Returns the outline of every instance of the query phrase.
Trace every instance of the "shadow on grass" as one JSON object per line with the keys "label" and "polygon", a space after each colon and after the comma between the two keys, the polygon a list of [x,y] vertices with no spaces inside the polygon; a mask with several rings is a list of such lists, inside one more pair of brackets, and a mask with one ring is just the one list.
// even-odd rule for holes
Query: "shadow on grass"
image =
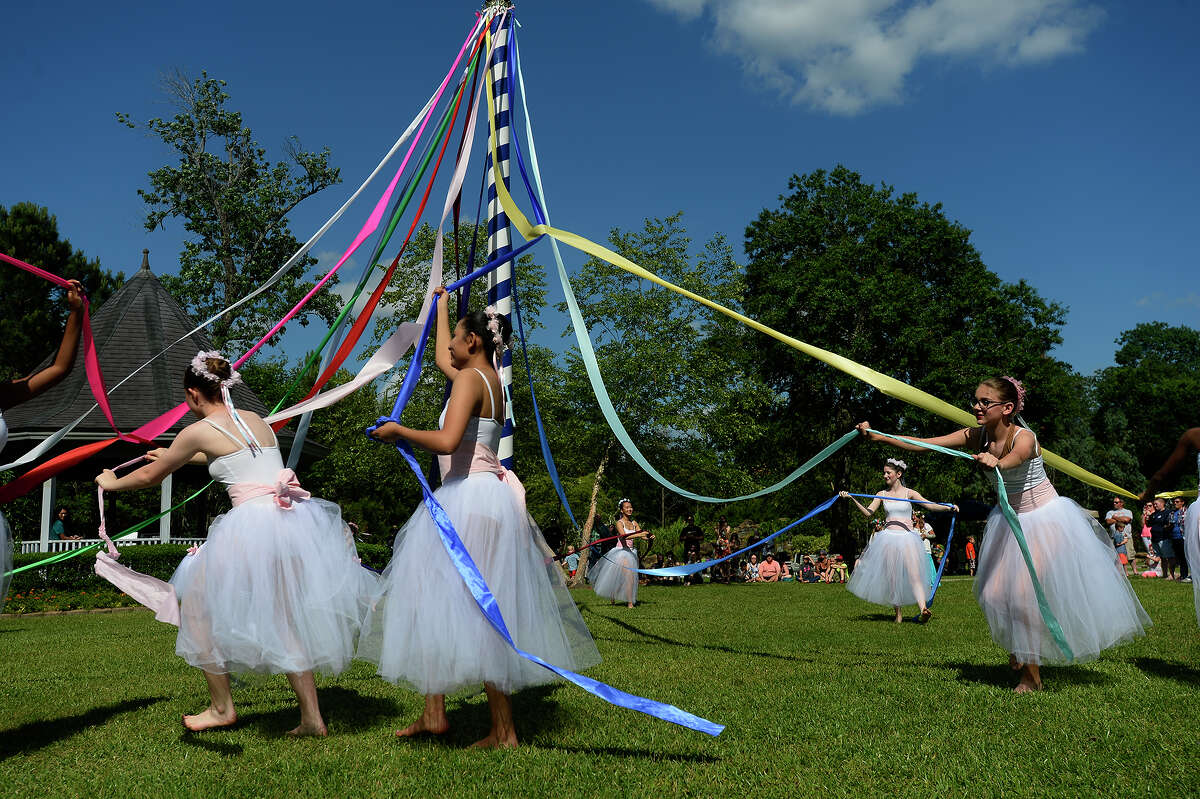
{"label": "shadow on grass", "polygon": [[1133,665],[1143,672],[1151,676],[1173,680],[1191,686],[1200,686],[1200,670],[1195,667],[1158,658],[1140,657],[1132,659]]}
{"label": "shadow on grass", "polygon": [[[608,615],[602,614],[586,607],[582,609],[627,631],[661,644],[686,648],[692,650],[704,650],[736,655],[743,655],[805,663],[816,663],[815,659],[786,654],[745,650],[723,645],[707,645],[698,643],[678,641],[643,630],[629,623]],[[597,640],[619,640],[605,638],[596,636]]]}
{"label": "shadow on grass", "polygon": [[[1010,689],[1016,687],[1020,675],[1006,664],[987,665],[976,663],[957,662],[957,663],[935,664],[939,667],[957,671],[956,679],[962,682],[968,682]],[[1080,666],[1067,666],[1063,667],[1043,666],[1040,670],[1042,680],[1052,690],[1060,686],[1085,685],[1097,685],[1111,682],[1110,678],[1100,672]]]}
{"label": "shadow on grass", "polygon": [[[886,622],[892,624],[896,623],[894,613],[865,613],[854,617],[850,620],[857,621]],[[905,623],[912,621],[912,617],[905,616]]]}
{"label": "shadow on grass", "polygon": [[211,736],[215,734],[220,734],[220,730],[216,730],[198,733],[184,730],[179,739],[181,743],[209,751],[224,757],[240,756],[243,752],[243,745],[234,743],[227,743],[215,740]]}
{"label": "shadow on grass", "polygon": [[[364,696],[352,689],[337,685],[319,688],[318,699],[321,711],[331,734],[365,729],[375,726],[381,718],[398,716],[401,707],[394,699]],[[271,711],[240,713],[238,726],[257,726],[270,733],[284,734],[299,722],[299,710],[289,690],[288,695],[290,700],[282,707]]]}
{"label": "shadow on grass", "polygon": [[90,727],[101,725],[114,716],[135,711],[166,700],[168,697],[144,697],[95,708],[85,712],[49,720],[31,722],[0,733],[0,759],[5,759],[19,753],[27,753],[71,737]]}

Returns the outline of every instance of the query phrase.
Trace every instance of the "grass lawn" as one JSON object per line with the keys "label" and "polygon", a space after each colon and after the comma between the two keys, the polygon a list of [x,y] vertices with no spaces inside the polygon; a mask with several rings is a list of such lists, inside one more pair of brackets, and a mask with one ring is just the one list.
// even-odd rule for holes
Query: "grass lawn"
{"label": "grass lawn", "polygon": [[173,654],[174,631],[142,611],[0,620],[0,796],[28,797],[315,796],[327,797],[600,796],[1000,797],[1051,796],[1183,797],[1200,795],[1200,640],[1189,585],[1136,580],[1136,590],[1156,625],[1146,637],[1082,666],[1044,669],[1045,693],[1015,697],[1005,654],[992,644],[966,577],[944,581],[929,625],[891,624],[890,610],[865,604],[837,586],[787,584],[642,588],[643,604],[631,611],[582,592],[575,595],[605,660],[588,674],[623,689],[668,702],[729,726],[717,739],[610,706],[570,686],[526,690],[513,698],[522,748],[504,753],[464,749],[486,732],[488,716],[483,694],[449,700],[451,731],[444,741],[395,741],[390,734],[420,712],[420,697],[377,680],[366,663],[317,684],[331,735],[325,740],[283,738],[299,716],[284,678],[253,678],[234,688],[241,718],[234,729],[186,735],[179,715],[204,708],[203,678]]}

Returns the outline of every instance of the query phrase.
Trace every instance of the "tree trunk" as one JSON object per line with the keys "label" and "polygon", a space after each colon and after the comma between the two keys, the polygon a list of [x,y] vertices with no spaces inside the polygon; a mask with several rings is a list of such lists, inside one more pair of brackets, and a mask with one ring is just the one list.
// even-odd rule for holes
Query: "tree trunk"
{"label": "tree trunk", "polygon": [[589,505],[588,515],[582,529],[580,541],[576,549],[580,554],[579,565],[574,578],[572,578],[569,585],[573,588],[583,585],[586,577],[590,551],[588,547],[596,513],[596,502],[604,471],[611,452],[613,442],[610,438],[595,474]]}
{"label": "tree trunk", "polygon": [[[830,554],[842,554],[848,564],[853,564],[858,547],[857,538],[851,530],[850,502],[846,501],[838,501],[831,509],[831,531]],[[850,467],[849,458],[844,455],[840,455],[835,459],[834,468],[839,489],[856,490],[848,486]]]}

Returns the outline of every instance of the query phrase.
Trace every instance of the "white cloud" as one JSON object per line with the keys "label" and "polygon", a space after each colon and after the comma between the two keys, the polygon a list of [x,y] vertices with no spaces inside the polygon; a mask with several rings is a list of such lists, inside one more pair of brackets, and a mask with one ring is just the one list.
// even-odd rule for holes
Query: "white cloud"
{"label": "white cloud", "polygon": [[748,72],[795,101],[842,114],[853,114],[875,105],[902,101],[906,80],[919,62],[941,58],[1007,65],[1045,62],[1081,50],[1085,39],[1100,23],[1104,12],[1082,0],[817,0],[648,0],[651,4],[686,21],[704,17],[712,23],[714,45],[741,58]]}

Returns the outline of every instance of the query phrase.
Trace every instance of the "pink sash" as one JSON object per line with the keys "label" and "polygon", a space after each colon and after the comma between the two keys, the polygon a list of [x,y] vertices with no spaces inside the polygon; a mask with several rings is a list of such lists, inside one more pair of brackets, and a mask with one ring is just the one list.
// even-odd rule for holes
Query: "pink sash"
{"label": "pink sash", "polygon": [[294,500],[306,500],[311,498],[311,493],[301,488],[296,475],[292,469],[286,468],[280,471],[275,484],[247,483],[239,483],[231,485],[227,489],[233,505],[237,506],[252,499],[263,496],[273,496],[276,503],[281,509],[291,509]]}
{"label": "pink sash", "polygon": [[1008,493],[1008,499],[1015,512],[1022,513],[1040,508],[1048,504],[1059,496],[1049,480],[1045,480],[1035,486],[1019,493]]}
{"label": "pink sash", "polygon": [[505,468],[494,451],[484,444],[476,441],[470,449],[465,441],[454,453],[448,456],[439,456],[439,463],[443,476],[443,480],[465,477],[473,473],[490,473],[509,486],[516,498],[520,508],[525,509],[525,488],[514,472]]}

